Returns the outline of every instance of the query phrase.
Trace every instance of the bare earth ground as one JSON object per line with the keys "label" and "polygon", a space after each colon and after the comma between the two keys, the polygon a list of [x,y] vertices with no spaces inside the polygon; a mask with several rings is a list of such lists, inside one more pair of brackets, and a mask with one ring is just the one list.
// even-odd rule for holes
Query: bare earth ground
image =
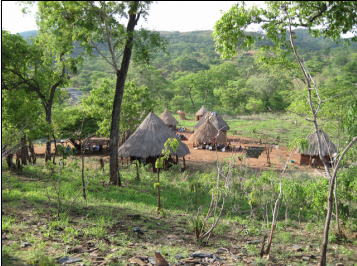
{"label": "bare earth ground", "polygon": [[[273,146],[270,156],[271,165],[269,166],[267,162],[267,156],[265,152],[260,155],[258,159],[248,157],[247,162],[250,167],[261,170],[268,170],[272,169],[279,170],[283,169],[287,160],[290,156],[290,152],[288,152],[287,147],[279,146],[278,149]],[[202,149],[194,149],[192,141],[183,141],[190,149],[191,154],[185,156],[186,165],[202,165],[216,161],[216,156],[218,156],[219,162],[226,158],[232,157],[232,150],[228,149],[226,152],[218,151],[216,155],[216,151],[210,151]],[[257,144],[259,141],[250,138],[238,136],[228,136],[232,144],[237,143],[238,139],[246,143],[240,145],[244,148],[250,146],[265,146],[269,147],[273,145],[267,143]],[[309,172],[316,171],[307,165],[300,165],[300,154],[294,152],[290,158],[295,162],[292,163],[293,169],[305,172]],[[109,155],[106,151],[95,154],[86,153],[85,157],[104,158],[105,162],[109,163]],[[45,144],[41,145],[37,144],[35,147],[35,152],[37,155],[44,156],[45,150]],[[192,135],[192,131],[187,131],[183,132],[187,138]],[[54,152],[54,146],[52,143],[52,155]],[[233,154],[240,155],[243,153],[237,152]],[[237,164],[241,164],[240,163],[237,159]],[[180,163],[182,164],[182,159],[180,159]]]}

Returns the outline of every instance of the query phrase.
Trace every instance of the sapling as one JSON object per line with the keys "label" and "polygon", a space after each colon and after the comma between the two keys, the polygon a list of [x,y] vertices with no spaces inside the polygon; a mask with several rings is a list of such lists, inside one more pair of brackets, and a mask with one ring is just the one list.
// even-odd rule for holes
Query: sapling
{"label": "sapling", "polygon": [[[196,241],[202,242],[205,238],[209,239],[213,230],[216,228],[221,217],[223,210],[225,206],[226,200],[229,194],[232,180],[232,173],[234,161],[233,158],[229,160],[228,170],[227,173],[224,173],[218,159],[217,146],[216,148],[217,170],[217,178],[214,186],[211,192],[211,201],[208,207],[207,214],[202,220],[202,225],[199,231],[200,220],[199,217],[201,209],[205,206],[199,206],[197,214],[197,220],[195,228]],[[213,221],[207,231],[203,231],[207,226],[208,219],[213,217]],[[219,206],[220,201],[221,205]]]}
{"label": "sapling", "polygon": [[[293,35],[291,27],[292,26],[291,19],[288,13],[288,7],[285,3],[282,7],[288,19],[288,29],[290,37],[290,42],[295,56],[300,67],[306,83],[307,87],[309,105],[311,110],[312,119],[310,119],[303,117],[306,120],[313,123],[317,137],[318,147],[320,159],[322,160],[327,175],[329,179],[329,190],[327,206],[328,211],[327,212],[324,233],[324,237],[321,250],[321,254],[320,265],[326,265],[326,258],[328,239],[328,235],[331,217],[332,215],[332,206],[334,187],[337,177],[337,173],[340,164],[343,158],[346,153],[357,141],[357,137],[354,137],[349,143],[341,154],[335,166],[332,175],[330,172],[328,163],[322,155],[322,141],[320,136],[318,132],[317,116],[320,110],[322,104],[334,98],[341,96],[343,93],[331,97],[324,100],[321,99],[318,88],[315,83],[308,69],[306,64],[300,58],[298,54],[294,44],[292,35]],[[315,95],[317,102],[317,106],[315,109],[313,102],[312,95],[312,91],[315,91],[316,95]],[[334,198],[337,200],[337,197]]]}
{"label": "sapling", "polygon": [[84,185],[74,198],[72,202],[70,204],[68,208],[64,217],[65,220],[72,206],[80,194],[82,190],[86,188],[89,184],[96,176],[97,175],[93,175],[93,177],[89,180],[88,180],[87,184]]}
{"label": "sapling", "polygon": [[[278,205],[282,196],[282,177],[284,174],[290,161],[290,159],[294,151],[294,149],[297,145],[301,150],[305,149],[307,145],[307,141],[305,139],[297,138],[289,145],[288,149],[291,149],[291,153],[286,162],[283,170],[279,177],[280,180],[279,185],[279,194],[274,206],[272,221],[271,231],[269,240],[267,248],[264,253],[269,255],[270,249],[271,247],[274,230],[276,226],[277,221],[278,209]],[[262,257],[263,253],[263,252],[259,253]],[[264,245],[264,243],[261,244]]]}
{"label": "sapling", "polygon": [[176,152],[179,144],[178,140],[175,138],[170,138],[165,142],[164,146],[166,147],[162,150],[162,153],[155,163],[155,167],[157,168],[157,183],[154,184],[154,187],[157,188],[158,194],[158,204],[157,211],[159,212],[161,207],[160,202],[160,177],[159,179],[160,168],[164,168],[164,160],[166,160],[169,158],[170,154],[170,148],[171,148]]}

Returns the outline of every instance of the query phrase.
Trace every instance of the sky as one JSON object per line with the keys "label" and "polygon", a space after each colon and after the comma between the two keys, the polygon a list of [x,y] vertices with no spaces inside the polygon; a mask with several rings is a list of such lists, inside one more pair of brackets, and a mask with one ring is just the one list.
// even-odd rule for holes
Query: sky
{"label": "sky", "polygon": [[[139,26],[142,26],[150,30],[163,31],[178,31],[183,32],[201,30],[212,30],[215,23],[222,16],[221,11],[228,11],[236,1],[212,1],[200,2],[202,1],[162,2],[161,1],[152,3],[147,21],[139,20]],[[2,7],[1,11],[2,15],[2,29],[9,31],[13,34],[25,31],[36,30],[35,13],[38,7],[34,7],[31,14],[27,15],[23,15],[21,11],[22,8],[16,2],[10,1],[2,1]],[[256,5],[264,5],[263,2],[254,1]],[[252,2],[247,2],[247,6],[251,5]]]}

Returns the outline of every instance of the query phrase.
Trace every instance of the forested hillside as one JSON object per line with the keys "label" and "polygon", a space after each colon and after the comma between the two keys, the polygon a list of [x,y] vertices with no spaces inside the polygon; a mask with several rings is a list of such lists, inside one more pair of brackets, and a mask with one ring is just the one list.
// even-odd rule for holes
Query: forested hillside
{"label": "forested hillside", "polygon": [[[231,60],[221,60],[219,55],[216,51],[211,31],[198,31],[185,33],[175,32],[160,32],[170,42],[166,52],[157,53],[155,59],[146,66],[131,66],[128,76],[129,80],[135,81],[136,85],[140,86],[144,85],[148,87],[152,97],[157,103],[156,109],[161,112],[165,107],[174,112],[179,109],[189,112],[196,112],[203,104],[209,108],[224,114],[247,114],[263,112],[268,110],[279,111],[288,107],[296,96],[294,92],[303,84],[295,73],[276,68],[265,69],[257,61],[257,50],[243,51],[235,58]],[[296,43],[304,59],[318,83],[327,88],[333,87],[341,80],[345,82],[354,82],[356,72],[357,46],[354,42],[349,46],[335,43],[323,38],[314,38],[305,30],[296,30],[297,38]],[[97,57],[93,58],[86,58],[77,76],[72,77],[73,86],[84,92],[88,92],[98,87],[104,78],[113,80],[114,74],[102,58]],[[289,61],[294,62],[293,55]],[[262,41],[265,45],[269,43]]]}
{"label": "forested hillside", "polygon": [[[195,113],[202,105],[221,114],[236,115],[255,114],[268,111],[279,112],[288,110],[302,113],[299,109],[304,98],[301,93],[304,86],[303,80],[293,56],[288,56],[291,66],[286,69],[272,65],[268,67],[261,63],[262,54],[258,46],[270,44],[263,39],[252,51],[240,51],[238,55],[230,60],[221,60],[219,55],[215,50],[215,45],[211,31],[182,32],[159,32],[169,43],[166,52],[158,52],[149,64],[139,66],[131,63],[128,75],[127,83],[129,88],[124,95],[124,101],[127,106],[139,105],[151,106],[158,114],[166,108],[174,114],[178,110],[183,110],[189,113]],[[352,42],[350,46],[335,43],[323,38],[314,38],[305,30],[296,30],[296,44],[301,55],[326,98],[339,92],[341,88],[357,82],[357,44]],[[60,119],[65,131],[78,124],[81,120],[78,110],[95,110],[88,113],[86,118],[90,121],[89,131],[98,130],[105,136],[109,129],[109,118],[103,118],[103,114],[110,116],[111,108],[102,102],[112,102],[111,96],[115,81],[115,71],[100,57],[90,57],[86,56],[76,75],[71,75],[72,86],[82,91],[89,100],[84,100],[81,105],[65,110],[68,116],[75,117],[70,124]],[[342,106],[347,103],[353,101],[353,94],[347,94],[325,105],[322,110],[325,115],[324,122],[333,123],[340,112],[331,112],[331,110],[342,110]],[[23,32],[22,36],[33,36],[33,32]],[[279,60],[279,54],[269,54],[270,57]],[[148,99],[143,103],[137,103],[139,98]],[[73,52],[77,55],[82,51],[77,49]],[[130,97],[129,92],[135,93],[136,97]],[[103,45],[103,54],[108,53]]]}

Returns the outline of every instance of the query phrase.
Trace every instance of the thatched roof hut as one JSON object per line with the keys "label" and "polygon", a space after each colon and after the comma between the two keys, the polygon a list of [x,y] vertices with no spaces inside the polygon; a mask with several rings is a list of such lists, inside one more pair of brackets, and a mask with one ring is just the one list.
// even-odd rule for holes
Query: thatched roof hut
{"label": "thatched roof hut", "polygon": [[172,127],[172,129],[176,130],[176,126],[179,122],[175,119],[167,109],[165,109],[165,110],[160,116],[160,118],[169,128]]}
{"label": "thatched roof hut", "polygon": [[194,145],[198,145],[204,143],[211,143],[214,138],[214,143],[219,144],[225,144],[226,142],[226,135],[222,132],[221,131],[218,135],[218,131],[216,127],[207,119],[205,123],[196,131],[189,137],[189,141],[193,141]]}
{"label": "thatched roof hut", "polygon": [[[304,151],[297,150],[297,152],[301,153],[300,165],[301,164],[309,164],[311,165],[312,160],[315,159],[315,164],[323,166],[323,163],[319,156],[318,141],[316,132],[315,132],[307,137],[308,144],[308,146],[307,150],[302,150]],[[336,146],[331,141],[328,136],[324,131],[320,130],[319,129],[318,133],[320,137],[322,152],[322,156],[328,161],[330,161],[330,157],[335,153],[337,152]]]}
{"label": "thatched roof hut", "polygon": [[223,119],[217,112],[207,112],[194,127],[196,128],[200,128],[205,122],[207,119],[218,129],[222,131],[226,134],[226,131],[230,129],[230,128],[226,122]]}
{"label": "thatched roof hut", "polygon": [[[331,141],[328,136],[323,130],[319,130],[319,134],[321,142],[323,156],[330,155],[337,152],[336,146]],[[307,138],[308,144],[308,149],[303,151],[297,151],[303,154],[314,156],[318,156],[319,155],[318,144],[317,135],[315,131],[312,135],[311,133]]]}
{"label": "thatched roof hut", "polygon": [[[174,138],[176,137],[173,133],[164,123],[159,117],[152,112],[151,111],[138,128],[122,146],[118,149],[119,156],[124,157],[133,157],[142,158],[155,157],[160,156],[164,147],[164,143],[170,138]],[[178,155],[179,157],[183,157],[190,153],[189,149],[182,141],[178,140],[179,144],[176,154],[171,148],[171,155]]]}
{"label": "thatched roof hut", "polygon": [[203,116],[208,112],[210,112],[203,106],[196,112],[195,117],[196,115],[196,121],[199,121],[202,117]]}

